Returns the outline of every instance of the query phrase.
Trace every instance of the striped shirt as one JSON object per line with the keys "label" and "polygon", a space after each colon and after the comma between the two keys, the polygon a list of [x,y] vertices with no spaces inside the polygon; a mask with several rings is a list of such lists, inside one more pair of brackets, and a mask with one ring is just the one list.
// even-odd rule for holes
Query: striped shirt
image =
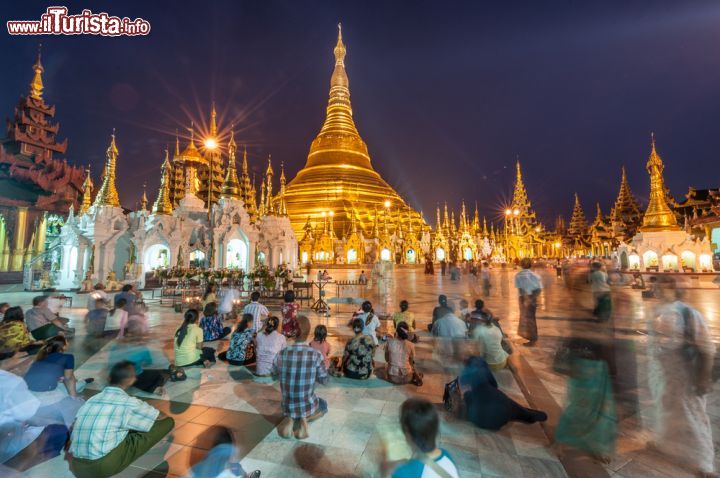
{"label": "striped shirt", "polygon": [[117,447],[127,436],[130,431],[148,432],[154,424],[159,414],[159,410],[140,400],[130,396],[123,390],[117,387],[107,386],[103,391],[89,399],[79,410],[74,423],[71,438],[70,453],[76,458],[91,460],[96,460],[105,456]]}
{"label": "striped shirt", "polygon": [[258,302],[250,302],[245,306],[243,310],[243,314],[251,314],[253,317],[253,329],[257,332],[262,329],[262,324],[261,320],[264,315],[266,317],[270,314],[266,306]]}
{"label": "striped shirt", "polygon": [[307,417],[312,415],[318,410],[319,400],[315,393],[316,382],[326,383],[328,379],[328,373],[321,353],[305,344],[296,344],[287,347],[279,352],[273,365],[273,375],[279,378],[282,397],[283,415],[294,419]]}

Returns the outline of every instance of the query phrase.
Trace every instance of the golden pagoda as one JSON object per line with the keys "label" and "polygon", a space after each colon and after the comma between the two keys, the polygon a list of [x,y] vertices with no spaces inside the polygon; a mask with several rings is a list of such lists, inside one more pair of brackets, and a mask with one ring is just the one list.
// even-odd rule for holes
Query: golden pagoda
{"label": "golden pagoda", "polygon": [[[354,227],[362,231],[365,237],[372,237],[372,230],[378,213],[391,215],[398,226],[408,220],[413,222],[419,231],[425,224],[420,214],[408,206],[404,199],[373,169],[367,147],[358,132],[353,120],[348,77],[345,68],[346,47],[343,42],[341,28],[338,24],[338,39],[334,49],[335,63],[331,79],[326,118],[319,133],[311,144],[305,165],[285,188],[283,197],[291,223],[298,237],[303,237],[305,225],[309,220],[317,224],[323,223],[332,211],[334,234],[340,237]],[[281,197],[277,196],[273,200],[277,208]]]}
{"label": "golden pagoda", "polygon": [[668,205],[667,200],[667,194],[664,182],[663,174],[664,166],[662,160],[656,151],[654,133],[651,136],[651,152],[646,164],[646,168],[650,176],[650,188],[649,203],[643,218],[642,224],[640,228],[641,231],[663,231],[680,230],[676,217]]}
{"label": "golden pagoda", "polygon": [[110,207],[120,207],[119,196],[117,191],[115,182],[116,176],[116,163],[119,152],[115,140],[115,129],[111,136],[111,142],[106,152],[106,163],[104,171],[103,180],[102,184],[97,194],[93,205],[97,207],[103,206]]}

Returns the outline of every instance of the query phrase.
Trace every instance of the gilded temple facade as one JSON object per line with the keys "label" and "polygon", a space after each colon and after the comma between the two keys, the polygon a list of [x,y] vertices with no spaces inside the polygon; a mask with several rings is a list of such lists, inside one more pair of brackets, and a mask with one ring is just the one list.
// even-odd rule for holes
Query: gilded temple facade
{"label": "gilded temple facade", "polygon": [[[143,286],[148,275],[157,269],[191,267],[251,271],[258,265],[294,268],[297,264],[298,243],[287,215],[282,214],[282,200],[277,214],[265,209],[259,212],[252,195],[245,195],[250,183],[247,177],[247,154],[243,153],[242,175],[238,177],[236,166],[237,147],[231,130],[226,159],[218,153],[215,160],[228,162],[221,170],[223,179],[218,188],[212,186],[212,170],[204,155],[194,152],[194,134],[184,152],[171,158],[167,150],[162,164],[160,186],[155,200],[150,208],[146,193],[142,198],[139,209],[128,213],[121,207],[115,182],[119,153],[114,132],[107,150],[102,182],[93,199],[92,182],[87,180],[80,211],[77,216],[71,211],[58,239],[47,253],[54,261],[51,274],[35,278],[37,282],[63,289],[72,289],[98,282],[106,282],[110,284],[133,283]],[[186,181],[181,194],[177,192],[177,177],[180,171]],[[271,177],[267,176],[266,185],[271,183]],[[207,173],[203,176],[203,164]]]}
{"label": "gilded temple facade", "polygon": [[28,93],[20,97],[13,116],[7,123],[6,137],[0,140],[0,280],[16,281],[25,263],[45,250],[47,244],[56,233],[70,207],[77,206],[85,175],[84,169],[68,164],[67,160],[56,158],[67,151],[67,139],[58,141],[59,123],[54,122],[56,111],[55,106],[48,104],[44,97],[43,69],[40,54],[33,66],[33,74]]}

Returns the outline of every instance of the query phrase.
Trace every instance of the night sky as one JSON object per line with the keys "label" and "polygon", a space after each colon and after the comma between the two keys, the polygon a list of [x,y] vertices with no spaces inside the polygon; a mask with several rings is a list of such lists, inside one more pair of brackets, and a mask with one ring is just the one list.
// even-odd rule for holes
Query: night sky
{"label": "night sky", "polygon": [[656,133],[658,150],[666,165],[666,180],[674,195],[681,198],[690,185],[700,188],[720,186],[720,2],[661,1],[585,2],[254,1],[212,1],[198,2],[3,2],[0,11],[3,28],[6,20],[38,19],[48,5],[62,3],[74,14],[85,8],[149,21],[153,29],[148,37],[14,37],[1,33],[0,114],[10,118],[19,95],[27,92],[38,42],[42,41],[46,101],[57,106],[61,137],[69,137],[68,160],[75,164],[90,164],[95,178],[99,177],[112,128],[116,127],[119,150],[118,186],[123,206],[134,207],[146,181],[151,202],[155,198],[165,143],[173,144],[175,129],[185,130],[192,119],[206,127],[213,98],[223,127],[234,121],[238,144],[247,144],[251,166],[260,174],[271,152],[277,172],[279,162],[284,160],[289,179],[304,165],[308,149],[324,119],[338,21],[342,21],[355,122],[369,149],[375,168],[415,207],[433,221],[436,202],[445,200],[458,209],[462,198],[471,205],[478,200],[482,216],[498,217],[503,204],[511,197],[516,157],[521,161],[528,192],[541,219],[551,224],[557,214],[569,215],[576,190],[590,220],[597,200],[607,213],[617,193],[621,165],[625,164],[633,191],[643,203],[649,187],[645,169],[651,130]]}

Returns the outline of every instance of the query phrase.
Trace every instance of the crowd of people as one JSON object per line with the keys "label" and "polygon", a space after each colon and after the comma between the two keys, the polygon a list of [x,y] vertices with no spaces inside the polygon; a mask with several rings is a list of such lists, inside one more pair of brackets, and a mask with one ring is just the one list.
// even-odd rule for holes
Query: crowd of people
{"label": "crowd of people", "polygon": [[[418,329],[417,318],[409,300],[400,300],[396,313],[379,315],[367,300],[338,331],[349,339],[334,351],[326,324],[310,325],[291,289],[286,292],[275,316],[254,290],[242,307],[236,294],[209,285],[198,308],[187,309],[172,336],[170,367],[158,367],[143,340],[150,328],[142,293],[129,284],[111,298],[99,283],[87,297],[86,335],[110,341],[107,386],[89,398],[82,391],[93,379],[77,380],[71,346],[76,332],[60,314],[56,297],[36,296],[28,310],[0,303],[0,430],[5,438],[0,445],[0,463],[20,471],[65,451],[72,472],[79,477],[106,477],[120,473],[172,431],[175,421],[144,401],[132,396],[131,388],[163,396],[170,381],[185,380],[187,367],[214,367],[218,359],[232,366],[246,367],[261,380],[276,380],[280,387],[282,420],[277,427],[278,436],[303,440],[310,436],[310,423],[321,418],[330,410],[320,387],[332,379],[367,380],[376,377],[391,386],[424,386],[424,375],[418,359],[418,344],[430,343],[433,357],[451,379],[440,398],[448,411],[482,429],[495,431],[514,421],[529,424],[548,420],[546,412],[519,404],[499,387],[498,374],[513,367],[513,345],[498,318],[479,297],[471,304],[463,298],[455,305],[446,294],[440,295],[425,328]],[[654,430],[653,447],[680,461],[691,457],[699,473],[714,473],[714,451],[706,397],[713,384],[714,349],[705,318],[688,304],[672,278],[662,277],[654,281],[654,306],[648,326],[649,385],[659,425]],[[552,369],[567,378],[567,399],[553,436],[558,447],[579,450],[607,462],[615,452],[622,409],[618,368],[620,359],[612,344],[573,330],[572,334],[557,346]],[[381,464],[392,477],[458,477],[458,470],[448,452],[438,447],[439,416],[433,403],[411,397],[401,405],[399,423],[414,454],[410,461]],[[526,340],[522,345],[533,348],[540,340],[536,315],[545,285],[529,259],[522,259],[514,279],[518,300],[518,336]],[[245,473],[235,456],[232,431],[220,429],[206,460],[192,467],[188,476],[222,476],[222,471],[258,478],[260,471]],[[593,300],[591,314],[595,324],[612,324],[615,307],[611,280],[601,263],[589,263],[585,283]],[[487,264],[467,270],[486,300],[493,286]]]}

